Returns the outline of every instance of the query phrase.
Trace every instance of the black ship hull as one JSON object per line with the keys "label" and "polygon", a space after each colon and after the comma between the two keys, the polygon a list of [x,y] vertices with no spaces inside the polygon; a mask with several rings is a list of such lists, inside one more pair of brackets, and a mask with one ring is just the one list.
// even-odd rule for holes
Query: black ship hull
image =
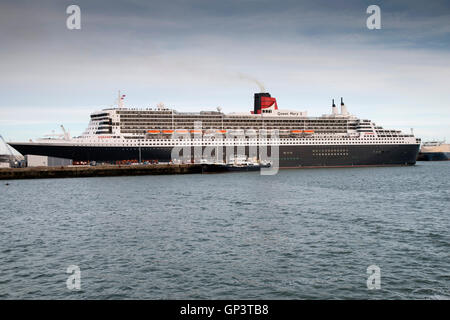
{"label": "black ship hull", "polygon": [[418,161],[446,161],[450,160],[450,153],[448,152],[423,152],[425,153],[420,152],[418,156]]}
{"label": "black ship hull", "polygon": [[[372,166],[415,165],[419,150],[419,145],[413,144],[394,144],[376,145],[371,145],[285,145],[279,146],[279,168],[315,167]],[[134,161],[150,161],[167,162],[171,161],[171,155],[172,147],[153,147],[109,146],[81,146],[59,145],[24,143],[11,143],[9,144],[23,155],[40,155],[70,159],[79,162],[86,162],[95,161],[99,162]],[[248,146],[245,151],[248,155]],[[271,154],[270,147],[267,153]],[[227,152],[224,147],[224,154]]]}

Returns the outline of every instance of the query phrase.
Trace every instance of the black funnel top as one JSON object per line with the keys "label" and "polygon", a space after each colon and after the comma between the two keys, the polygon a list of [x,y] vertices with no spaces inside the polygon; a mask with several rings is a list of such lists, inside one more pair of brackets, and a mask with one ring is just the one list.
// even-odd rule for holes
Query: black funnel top
{"label": "black funnel top", "polygon": [[255,93],[254,96],[254,114],[258,114],[259,112],[257,111],[261,110],[261,97],[270,97],[272,96],[268,93]]}

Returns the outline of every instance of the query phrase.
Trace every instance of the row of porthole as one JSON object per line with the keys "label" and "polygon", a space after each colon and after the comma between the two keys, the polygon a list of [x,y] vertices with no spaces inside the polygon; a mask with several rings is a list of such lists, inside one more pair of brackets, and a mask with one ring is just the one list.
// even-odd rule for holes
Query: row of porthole
{"label": "row of porthole", "polygon": [[[144,145],[167,144],[179,144],[184,142],[188,143],[201,144],[216,144],[217,142],[228,143],[246,144],[250,143],[267,142],[281,144],[337,144],[335,145],[360,143],[369,144],[378,144],[376,143],[385,144],[390,144],[394,141],[330,141],[323,140],[311,141],[284,141],[268,139],[269,140],[224,140],[210,141],[190,140],[168,141],[153,141],[153,143],[129,143],[129,145],[137,145],[135,146]],[[123,143],[123,140],[114,140],[106,143],[104,141],[101,145],[106,145],[116,143]],[[406,141],[395,141],[395,143],[409,143]],[[87,141],[84,143],[99,143],[96,141]]]}
{"label": "row of porthole", "polygon": [[348,153],[316,153],[314,154],[312,155],[314,156],[348,156]]}
{"label": "row of porthole", "polygon": [[[178,140],[152,140],[152,142],[159,143],[171,143],[174,141],[184,141],[199,142],[201,141],[205,143],[210,142],[223,141],[227,142],[228,141],[245,142],[249,142],[268,141],[266,140],[274,141],[278,141],[282,143],[289,143],[294,142],[298,143],[323,142],[329,143],[354,142],[377,143],[390,142],[393,140],[382,140],[360,139],[342,140],[338,139],[328,140],[314,140],[316,139],[302,140],[286,139],[280,140],[272,139],[254,139],[236,140],[228,139],[206,140],[194,139],[186,140],[182,139]],[[404,139],[396,139],[395,142],[404,142]],[[138,140],[143,142],[147,142],[147,140]],[[115,138],[113,142],[118,142]],[[95,142],[94,140],[89,142]],[[122,139],[118,141],[123,141]]]}

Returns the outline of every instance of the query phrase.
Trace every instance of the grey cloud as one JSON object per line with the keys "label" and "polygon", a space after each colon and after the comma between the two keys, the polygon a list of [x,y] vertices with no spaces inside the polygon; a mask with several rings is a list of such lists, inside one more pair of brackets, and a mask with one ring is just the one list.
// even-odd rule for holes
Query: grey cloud
{"label": "grey cloud", "polygon": [[[71,107],[78,105],[102,105],[119,88],[129,89],[136,105],[157,102],[162,99],[181,107],[197,109],[214,101],[240,112],[251,104],[251,93],[258,88],[251,82],[239,79],[240,73],[263,83],[269,91],[279,93],[283,107],[324,106],[320,111],[327,112],[328,96],[343,94],[354,97],[354,104],[365,104],[373,92],[397,105],[401,113],[408,109],[408,104],[418,103],[415,108],[428,101],[434,109],[445,114],[450,98],[445,84],[450,76],[449,1],[377,1],[382,9],[382,30],[371,32],[365,28],[366,7],[373,2],[364,0],[336,1],[135,1],[75,1],[82,8],[82,31],[68,31],[65,27],[65,8],[74,1],[43,1],[1,2],[0,10],[0,69],[5,76],[0,79],[3,93],[0,109],[15,107],[19,109],[31,105]],[[358,110],[378,116],[373,110],[383,110],[379,122],[388,117],[382,107],[372,108],[375,102],[369,102]]]}

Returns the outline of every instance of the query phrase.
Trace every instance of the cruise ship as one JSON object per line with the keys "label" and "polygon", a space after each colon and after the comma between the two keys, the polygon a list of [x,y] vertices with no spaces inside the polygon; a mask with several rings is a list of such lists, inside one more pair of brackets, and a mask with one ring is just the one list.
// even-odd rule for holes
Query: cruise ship
{"label": "cruise ship", "polygon": [[[255,93],[253,110],[243,113],[223,113],[220,108],[212,111],[188,112],[181,112],[168,108],[161,104],[154,108],[134,108],[124,107],[124,95],[119,95],[117,105],[91,114],[88,127],[81,136],[72,138],[67,132],[60,138],[48,138],[25,142],[14,142],[8,143],[23,155],[42,155],[61,158],[71,159],[75,162],[97,162],[120,163],[124,161],[174,162],[178,161],[201,162],[202,152],[209,151],[214,160],[222,163],[237,156],[245,156],[258,161],[263,147],[268,147],[267,155],[276,154],[279,168],[322,167],[339,167],[415,165],[421,141],[412,134],[386,129],[367,119],[361,119],[349,113],[341,97],[340,110],[332,100],[331,113],[316,117],[309,117],[306,111],[285,110],[279,109],[276,99],[266,92]],[[173,148],[201,149],[200,160],[194,151],[187,157],[183,157],[183,150],[179,159],[173,156]],[[237,154],[226,154],[230,150]],[[275,146],[277,153],[273,152]]]}

